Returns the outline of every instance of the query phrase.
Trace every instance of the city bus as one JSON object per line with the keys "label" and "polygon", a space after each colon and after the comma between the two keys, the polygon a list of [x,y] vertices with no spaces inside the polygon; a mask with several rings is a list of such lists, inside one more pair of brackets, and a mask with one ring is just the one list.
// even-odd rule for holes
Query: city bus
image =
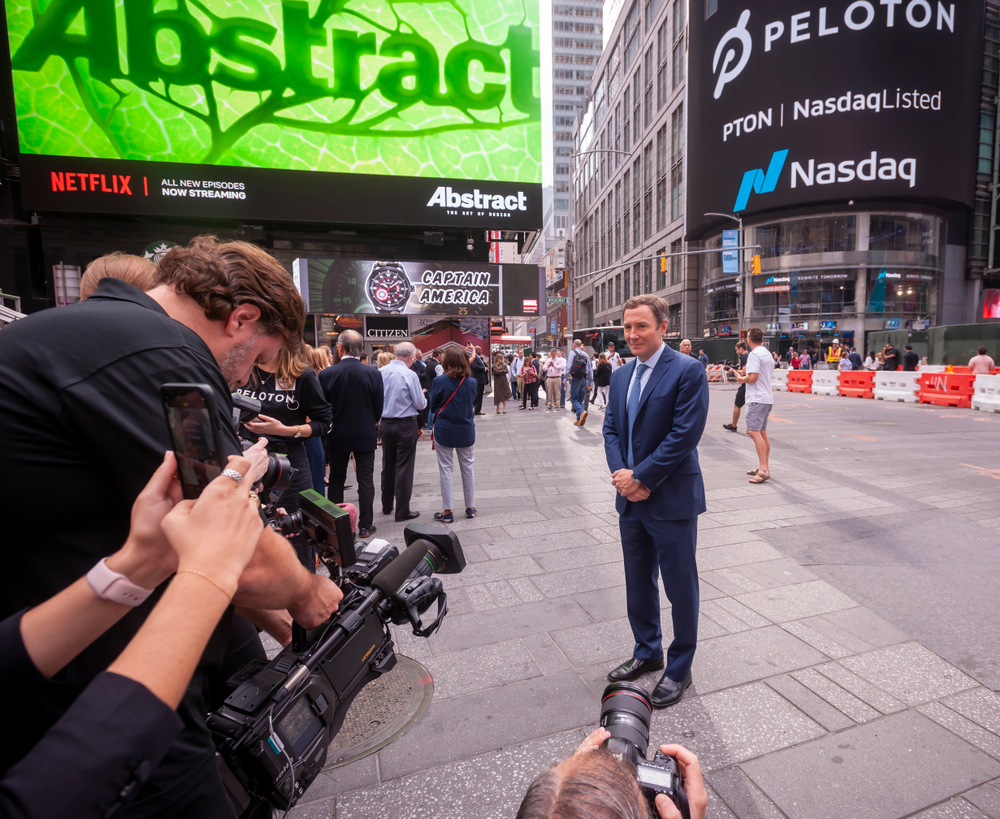
{"label": "city bus", "polygon": [[623,327],[617,326],[607,326],[582,329],[573,331],[573,340],[581,339],[584,349],[591,355],[606,352],[609,343],[614,343],[616,350],[624,360],[633,356],[625,340]]}

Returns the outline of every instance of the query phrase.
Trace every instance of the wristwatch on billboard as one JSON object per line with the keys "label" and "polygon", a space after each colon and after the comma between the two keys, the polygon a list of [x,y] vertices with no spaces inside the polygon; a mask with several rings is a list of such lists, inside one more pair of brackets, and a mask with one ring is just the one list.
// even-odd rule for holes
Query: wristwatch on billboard
{"label": "wristwatch on billboard", "polygon": [[403,311],[414,289],[401,262],[376,261],[373,265],[366,283],[366,290],[368,297],[376,312],[383,314],[399,314]]}

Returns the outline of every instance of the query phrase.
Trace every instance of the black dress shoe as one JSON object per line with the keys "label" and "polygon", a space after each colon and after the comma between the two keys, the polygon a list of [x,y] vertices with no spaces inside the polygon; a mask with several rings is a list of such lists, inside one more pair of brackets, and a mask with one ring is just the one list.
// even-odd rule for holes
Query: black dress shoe
{"label": "black dress shoe", "polygon": [[393,514],[393,510],[391,507],[387,509],[384,506],[381,513],[386,516]]}
{"label": "black dress shoe", "polygon": [[401,517],[397,517],[396,520],[397,522],[401,522],[413,519],[418,517],[420,513],[418,512],[411,512]]}
{"label": "black dress shoe", "polygon": [[672,706],[681,700],[685,690],[692,684],[692,677],[690,673],[686,679],[680,682],[674,681],[664,675],[653,690],[651,697],[652,704],[658,708],[664,708]]}
{"label": "black dress shoe", "polygon": [[608,674],[607,677],[611,682],[621,682],[634,680],[643,674],[650,671],[660,670],[665,666],[662,658],[658,660],[638,660],[633,658],[623,663]]}

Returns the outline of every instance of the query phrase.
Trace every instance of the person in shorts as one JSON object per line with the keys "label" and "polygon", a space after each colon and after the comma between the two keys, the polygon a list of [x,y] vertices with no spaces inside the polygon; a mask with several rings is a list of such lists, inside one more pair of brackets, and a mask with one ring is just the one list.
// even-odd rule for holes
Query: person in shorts
{"label": "person in shorts", "polygon": [[763,483],[770,478],[769,467],[770,444],[767,432],[767,421],[773,405],[773,396],[771,387],[774,364],[772,356],[763,345],[763,331],[758,328],[754,328],[749,331],[748,338],[751,350],[747,360],[746,375],[737,375],[737,382],[747,385],[746,398],[747,404],[746,421],[748,434],[754,442],[759,460],[759,467],[746,473],[752,476],[749,483],[758,484]]}
{"label": "person in shorts", "polygon": [[[732,422],[729,424],[724,424],[723,428],[733,432],[738,432],[738,423],[742,409],[746,402],[746,385],[741,383],[738,389],[735,397]],[[741,340],[736,343],[735,348],[738,361],[738,368],[727,367],[727,372],[737,376],[741,375],[745,375],[749,350],[745,341]]]}

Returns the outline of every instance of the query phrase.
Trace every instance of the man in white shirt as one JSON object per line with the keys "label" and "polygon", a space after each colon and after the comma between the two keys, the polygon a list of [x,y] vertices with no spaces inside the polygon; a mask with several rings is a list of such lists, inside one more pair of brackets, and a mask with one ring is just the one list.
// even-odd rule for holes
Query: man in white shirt
{"label": "man in white shirt", "polygon": [[608,348],[606,358],[612,369],[612,374],[623,364],[621,357],[617,352],[615,348],[615,344],[612,342],[608,344]]}
{"label": "man in white shirt", "polygon": [[758,328],[749,330],[748,339],[751,348],[746,367],[746,375],[736,375],[738,383],[746,384],[746,414],[747,432],[754,442],[759,460],[759,467],[747,473],[752,476],[750,483],[759,484],[769,480],[769,463],[770,443],[766,429],[768,418],[773,405],[773,395],[771,386],[774,363],[772,356],[763,345],[763,331]]}
{"label": "man in white shirt", "polygon": [[560,349],[556,349],[550,355],[543,367],[546,378],[545,386],[546,396],[546,411],[554,410],[559,397],[562,378],[565,371],[566,362],[562,357]]}

